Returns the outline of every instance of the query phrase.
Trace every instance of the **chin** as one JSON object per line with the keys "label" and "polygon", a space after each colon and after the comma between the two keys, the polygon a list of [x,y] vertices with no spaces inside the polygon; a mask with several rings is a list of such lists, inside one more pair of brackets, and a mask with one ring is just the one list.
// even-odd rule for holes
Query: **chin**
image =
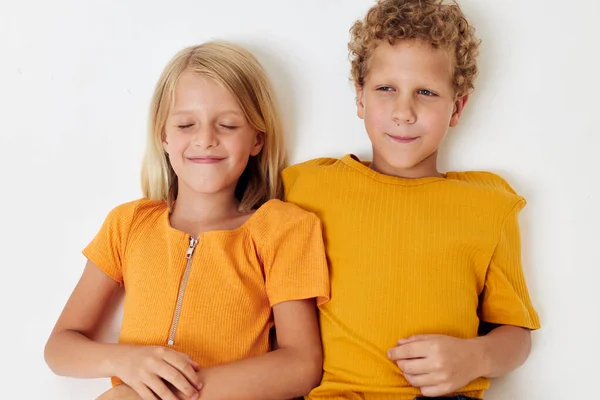
{"label": "chin", "polygon": [[205,185],[201,186],[192,188],[193,191],[198,194],[206,195],[215,194],[221,192],[226,189],[226,186],[222,185]]}
{"label": "chin", "polygon": [[[218,193],[226,189],[227,185],[223,182],[204,182],[200,183],[196,182],[197,183],[185,184],[188,191],[192,193],[205,195]],[[179,190],[181,191],[182,188],[180,184]]]}
{"label": "chin", "polygon": [[387,165],[388,165],[392,168],[398,170],[409,170],[415,167],[419,163],[412,160],[404,160],[394,159],[390,160],[386,159],[385,161]]}

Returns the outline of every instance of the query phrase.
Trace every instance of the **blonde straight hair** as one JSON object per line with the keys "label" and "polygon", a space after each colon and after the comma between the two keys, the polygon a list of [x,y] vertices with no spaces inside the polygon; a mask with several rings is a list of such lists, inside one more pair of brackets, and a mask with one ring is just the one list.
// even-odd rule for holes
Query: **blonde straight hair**
{"label": "blonde straight hair", "polygon": [[282,199],[282,184],[280,174],[286,163],[282,127],[272,88],[265,72],[261,65],[251,53],[236,45],[224,42],[208,42],[201,45],[185,48],[174,57],[165,68],[156,86],[152,99],[149,119],[147,145],[143,163],[141,180],[144,197],[154,200],[166,201],[171,209],[176,199],[178,187],[177,177],[163,148],[166,121],[174,101],[175,88],[181,75],[188,70],[209,77],[230,91],[237,99],[248,121],[253,128],[264,135],[264,147],[257,156],[250,157],[247,167],[240,177],[236,189],[236,196],[240,202],[240,209],[247,212],[257,208],[270,199]]}

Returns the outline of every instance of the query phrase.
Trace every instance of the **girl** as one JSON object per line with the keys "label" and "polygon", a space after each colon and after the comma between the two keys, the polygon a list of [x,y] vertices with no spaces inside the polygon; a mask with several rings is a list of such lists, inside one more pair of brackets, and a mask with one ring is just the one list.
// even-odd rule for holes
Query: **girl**
{"label": "girl", "polygon": [[[261,65],[251,54],[232,44],[212,42],[183,50],[168,64],[156,87],[151,107],[148,143],[142,174],[144,198],[118,206],[110,213],[96,237],[83,251],[88,262],[46,345],[45,358],[52,371],[60,375],[84,378],[111,377],[114,386],[125,383],[105,395],[149,399],[205,398],[286,399],[304,395],[319,382],[322,369],[322,354],[315,308],[329,299],[329,281],[320,223],[314,215],[277,199],[281,196],[280,172],[284,165],[281,128],[270,86]],[[124,315],[118,344],[97,343],[91,339],[106,306],[120,284],[125,286]],[[269,353],[269,331],[275,325],[278,348]]]}

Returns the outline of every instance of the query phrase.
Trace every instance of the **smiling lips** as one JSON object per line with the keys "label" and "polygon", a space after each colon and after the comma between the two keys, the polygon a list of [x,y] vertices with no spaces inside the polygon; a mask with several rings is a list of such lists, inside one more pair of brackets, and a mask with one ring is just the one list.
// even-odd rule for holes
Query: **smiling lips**
{"label": "smiling lips", "polygon": [[187,160],[193,163],[198,164],[214,164],[224,160],[224,157],[210,156],[195,156],[193,157],[187,157]]}
{"label": "smiling lips", "polygon": [[396,142],[401,143],[411,143],[418,139],[420,137],[401,136],[396,136],[388,134],[386,134],[390,139]]}

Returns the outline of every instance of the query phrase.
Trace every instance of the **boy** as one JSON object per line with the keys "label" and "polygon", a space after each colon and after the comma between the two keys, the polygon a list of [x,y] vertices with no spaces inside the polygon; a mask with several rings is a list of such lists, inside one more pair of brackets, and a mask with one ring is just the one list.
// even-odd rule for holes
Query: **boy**
{"label": "boy", "polygon": [[317,214],[323,221],[331,272],[331,301],[319,309],[325,360],[322,384],[310,393],[309,399],[417,399],[421,396],[451,396],[455,399],[481,398],[491,379],[521,366],[530,352],[530,330],[539,328],[539,320],[529,298],[521,266],[518,215],[525,203],[501,177],[485,172],[441,173],[437,171],[437,151],[449,127],[457,126],[477,74],[478,39],[457,4],[444,4],[442,0],[380,0],[351,30],[352,77],[356,88],[358,116],[363,120],[373,148],[373,160],[368,164],[349,154],[341,159],[318,159],[288,168],[283,174],[287,200]]}

